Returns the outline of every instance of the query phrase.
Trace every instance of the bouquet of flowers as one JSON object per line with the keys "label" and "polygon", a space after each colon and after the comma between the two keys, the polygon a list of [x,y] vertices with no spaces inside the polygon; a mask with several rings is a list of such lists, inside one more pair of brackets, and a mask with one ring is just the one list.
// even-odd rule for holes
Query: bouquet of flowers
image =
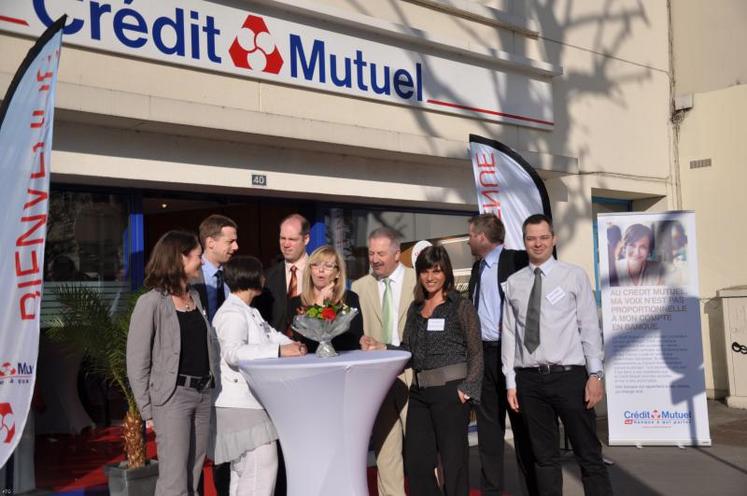
{"label": "bouquet of flowers", "polygon": [[324,358],[338,355],[330,342],[333,338],[347,331],[353,319],[358,313],[358,309],[349,307],[343,303],[333,304],[327,301],[322,305],[313,305],[302,308],[299,315],[294,316],[291,326],[298,333],[309,339],[320,342],[315,355]]}

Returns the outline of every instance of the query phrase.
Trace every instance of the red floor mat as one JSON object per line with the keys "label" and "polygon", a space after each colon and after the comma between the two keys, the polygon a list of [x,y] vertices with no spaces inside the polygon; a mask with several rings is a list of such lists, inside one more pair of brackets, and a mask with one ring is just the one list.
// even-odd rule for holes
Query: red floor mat
{"label": "red floor mat", "polygon": [[[40,435],[36,437],[35,455],[37,488],[60,492],[65,492],[105,485],[107,481],[103,469],[107,464],[115,463],[123,460],[122,444],[119,437],[121,430],[117,427],[95,429],[88,434],[79,436],[67,435]],[[204,473],[205,496],[216,496],[213,487],[212,468],[208,463]],[[368,483],[371,496],[377,495],[376,468],[368,468]],[[156,453],[154,435],[151,431],[148,436],[146,449],[148,457],[154,457]],[[480,496],[480,491],[472,488],[469,496]]]}

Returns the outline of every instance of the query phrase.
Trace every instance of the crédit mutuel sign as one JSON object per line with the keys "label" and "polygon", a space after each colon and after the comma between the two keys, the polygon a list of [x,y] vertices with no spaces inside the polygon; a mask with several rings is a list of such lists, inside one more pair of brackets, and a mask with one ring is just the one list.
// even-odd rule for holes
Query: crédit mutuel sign
{"label": "cr\u00e9dit mutuel sign", "polygon": [[3,0],[0,4],[0,30],[37,37],[55,19],[66,13],[69,19],[64,31],[64,43],[160,61],[363,98],[533,127],[547,130],[553,127],[552,90],[549,80],[467,63],[444,56],[422,53],[386,44],[210,2],[195,0],[122,0],[118,1],[66,0]]}

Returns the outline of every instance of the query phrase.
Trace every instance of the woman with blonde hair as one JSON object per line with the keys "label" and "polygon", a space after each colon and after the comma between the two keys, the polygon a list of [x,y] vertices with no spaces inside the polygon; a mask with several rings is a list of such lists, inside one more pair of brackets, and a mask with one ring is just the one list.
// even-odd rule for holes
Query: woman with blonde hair
{"label": "woman with blonde hair", "polygon": [[[332,346],[338,351],[355,350],[359,349],[359,341],[363,334],[363,319],[361,314],[358,295],[354,292],[346,289],[346,273],[344,260],[332,246],[325,245],[316,249],[310,256],[303,277],[302,293],[289,301],[288,308],[288,324],[290,325],[294,316],[304,312],[305,308],[312,305],[337,304],[342,303],[359,310],[358,314],[353,320],[348,331],[332,339]],[[318,344],[294,332],[293,338],[304,343],[310,352],[315,352]]]}

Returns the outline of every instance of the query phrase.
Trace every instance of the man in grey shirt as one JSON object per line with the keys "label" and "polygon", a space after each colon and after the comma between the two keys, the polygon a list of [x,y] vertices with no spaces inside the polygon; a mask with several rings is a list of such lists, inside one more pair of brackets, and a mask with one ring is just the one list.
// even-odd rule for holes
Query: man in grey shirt
{"label": "man in grey shirt", "polygon": [[521,412],[527,426],[535,458],[536,477],[540,494],[549,496],[562,495],[562,473],[560,464],[558,416],[562,421],[581,469],[585,495],[612,495],[608,473],[601,456],[601,445],[596,435],[596,418],[593,408],[603,397],[603,357],[602,340],[593,293],[585,272],[580,267],[555,260],[552,255],[556,240],[551,219],[538,213],[527,218],[523,225],[524,241],[530,265],[509,277],[506,285],[502,329],[502,359],[509,405],[513,410]]}

